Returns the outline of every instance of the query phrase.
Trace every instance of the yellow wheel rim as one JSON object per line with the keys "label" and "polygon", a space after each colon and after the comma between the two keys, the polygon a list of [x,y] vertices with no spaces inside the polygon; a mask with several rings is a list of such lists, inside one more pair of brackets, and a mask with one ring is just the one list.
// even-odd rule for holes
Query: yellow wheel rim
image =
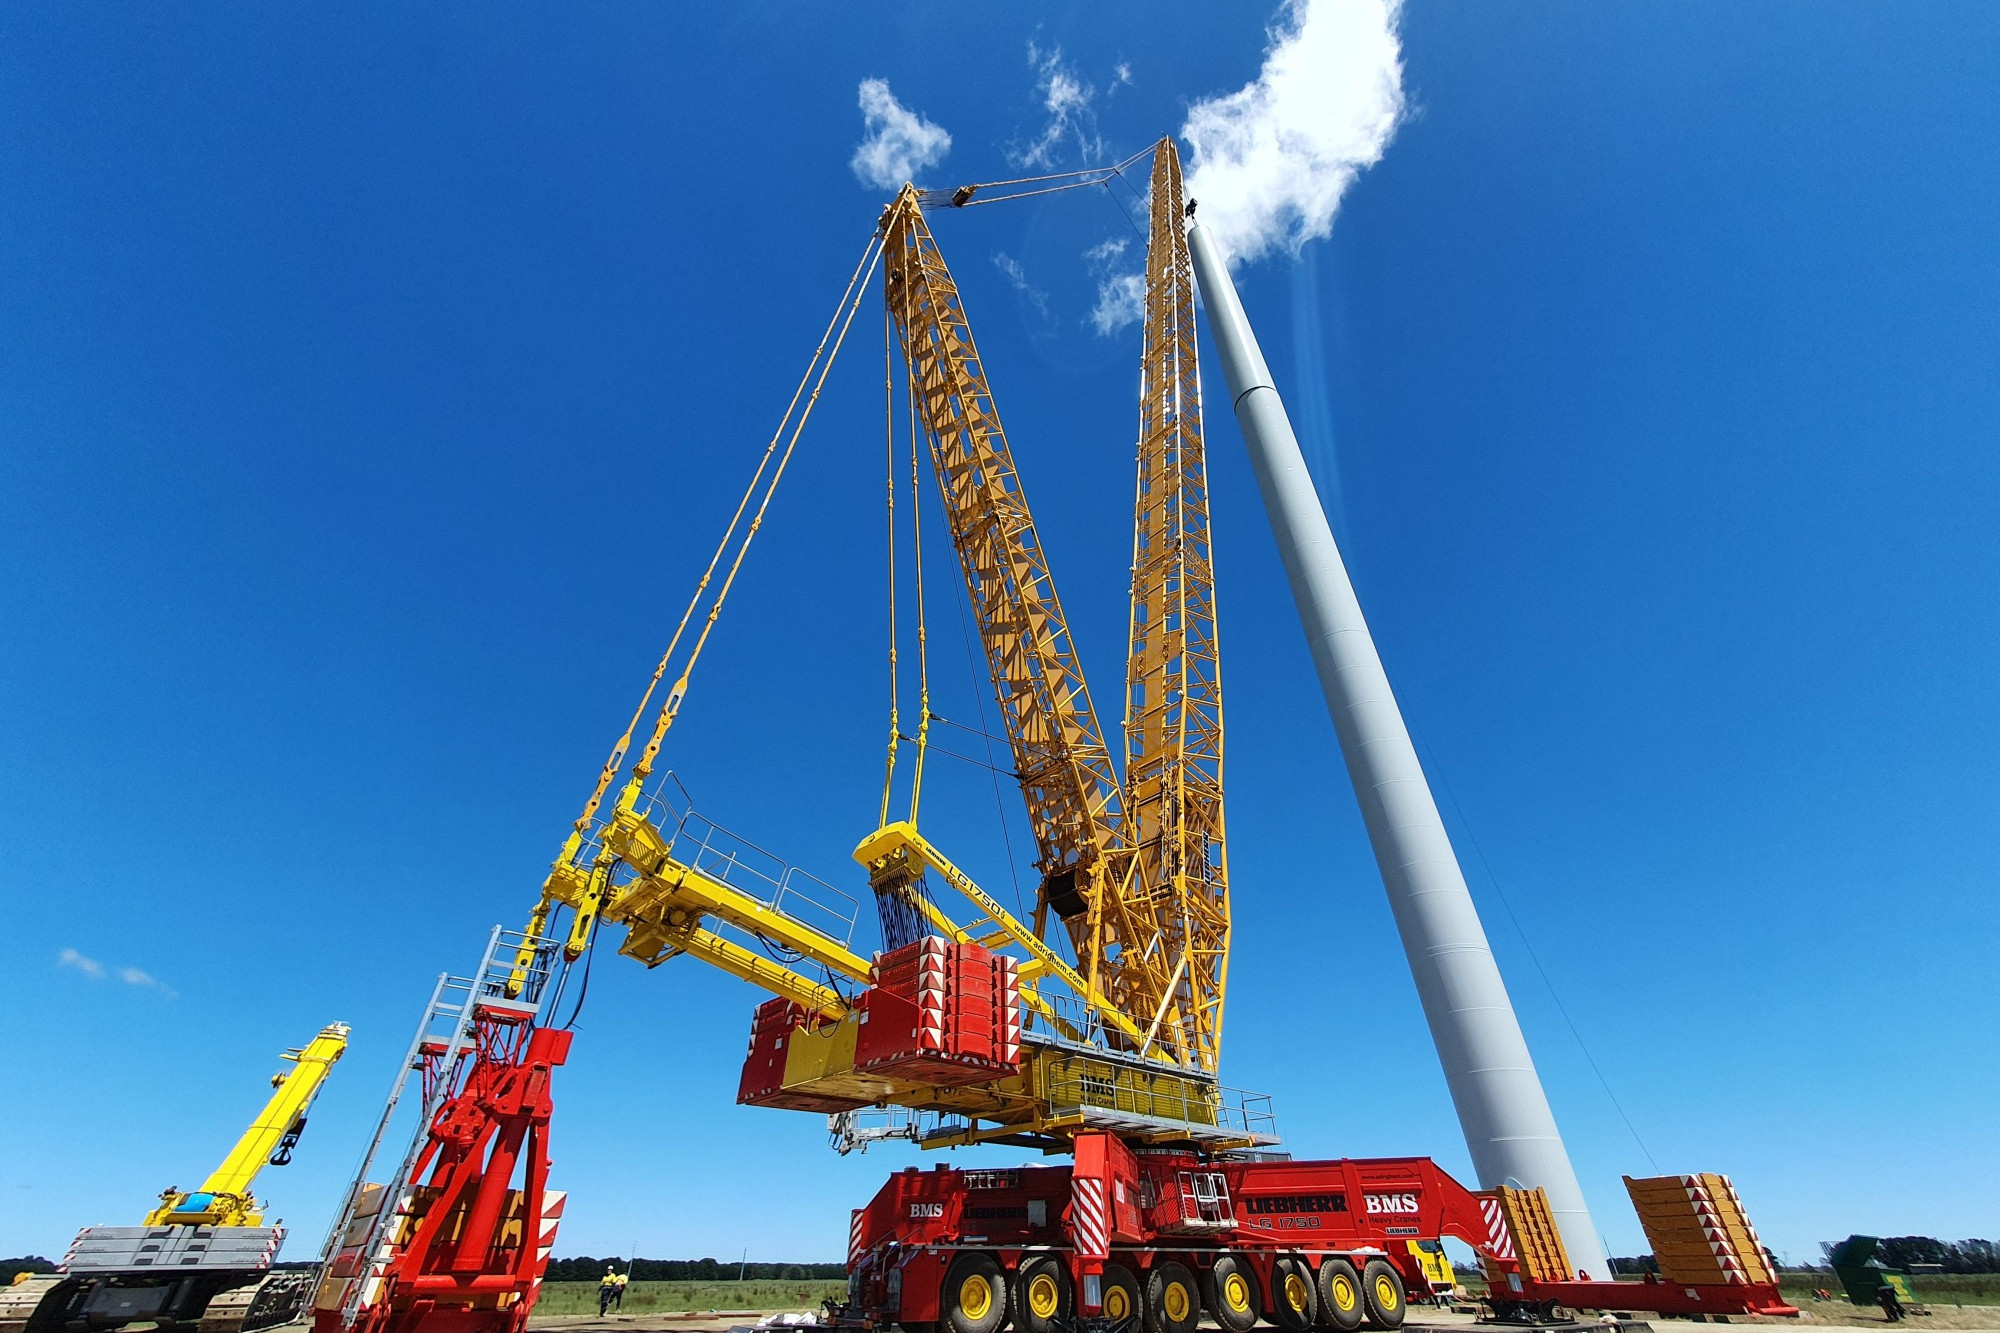
{"label": "yellow wheel rim", "polygon": [[1176,1281],[1166,1284],[1162,1297],[1162,1306],[1167,1319],[1178,1324],[1187,1317],[1191,1306],[1190,1294],[1185,1284]]}
{"label": "yellow wheel rim", "polygon": [[1395,1281],[1386,1274],[1377,1275],[1374,1290],[1377,1307],[1385,1312],[1394,1311],[1400,1303]]}
{"label": "yellow wheel rim", "polygon": [[993,1306],[993,1290],[987,1278],[982,1275],[974,1274],[962,1283],[958,1296],[958,1304],[964,1314],[975,1321],[983,1318]]}
{"label": "yellow wheel rim", "polygon": [[1345,1275],[1337,1275],[1330,1284],[1330,1290],[1333,1302],[1337,1308],[1344,1312],[1353,1310],[1358,1302],[1358,1291],[1354,1282]]}
{"label": "yellow wheel rim", "polygon": [[1121,1285],[1113,1285],[1104,1292],[1103,1306],[1104,1314],[1111,1318],[1118,1319],[1128,1318],[1131,1313],[1131,1305],[1128,1291]]}
{"label": "yellow wheel rim", "polygon": [[1250,1305],[1250,1295],[1248,1283],[1240,1273],[1230,1272],[1222,1284],[1222,1299],[1227,1308],[1236,1313],[1248,1312]]}
{"label": "yellow wheel rim", "polygon": [[1303,1279],[1294,1271],[1286,1274],[1283,1287],[1285,1298],[1290,1308],[1297,1312],[1303,1312],[1309,1308],[1309,1291]]}
{"label": "yellow wheel rim", "polygon": [[1038,1319],[1051,1319],[1057,1314],[1060,1304],[1060,1289],[1054,1277],[1045,1272],[1036,1275],[1030,1280],[1027,1290],[1027,1301],[1030,1312]]}

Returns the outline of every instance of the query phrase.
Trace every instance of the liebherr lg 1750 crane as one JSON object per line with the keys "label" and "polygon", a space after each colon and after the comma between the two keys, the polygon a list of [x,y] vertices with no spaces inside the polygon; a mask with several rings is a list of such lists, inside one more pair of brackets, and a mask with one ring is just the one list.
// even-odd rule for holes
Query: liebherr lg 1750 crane
{"label": "liebherr lg 1750 crane", "polygon": [[[1400,1325],[1408,1291],[1430,1291],[1422,1248],[1449,1234],[1477,1249],[1506,1306],[1585,1304],[1595,1284],[1578,1282],[1539,1190],[1468,1191],[1427,1159],[1279,1161],[1268,1103],[1224,1088],[1218,1076],[1231,918],[1222,792],[1222,695],[1190,256],[1178,156],[1168,140],[1154,149],[1121,776],[1092,700],[964,305],[925,218],[925,205],[983,203],[978,186],[933,198],[907,185],[888,207],[632,721],[618,739],[548,876],[526,932],[496,937],[451,1004],[435,1002],[411,1054],[425,1081],[423,1128],[405,1161],[379,1188],[358,1183],[330,1243],[318,1333],[519,1333],[532,1303],[561,1203],[547,1187],[548,1081],[570,1038],[552,1019],[566,972],[606,927],[624,931],[617,950],[650,966],[690,955],[771,992],[753,1022],[739,1101],[830,1114],[841,1147],[893,1132],[929,1148],[997,1142],[1071,1154],[1072,1165],[899,1173],[851,1220],[846,1324],[930,1333],[1056,1333],[1077,1316],[1190,1333],[1204,1310],[1234,1333],[1265,1320],[1292,1331]],[[856,944],[858,899],[763,853],[700,816],[655,763],[713,628],[876,266],[884,269],[885,329],[903,363],[914,500],[918,450],[927,455],[1035,842],[1039,882],[1027,920],[1012,913],[918,828],[920,782],[932,724],[919,596],[917,729],[907,737],[895,712],[879,823],[855,849],[876,907],[882,949]],[[1618,1305],[1719,1312],[1784,1308],[1752,1238],[1732,1245],[1714,1288]],[[891,817],[899,746],[915,744],[907,816]],[[638,758],[625,762],[659,685],[671,680]],[[889,497],[897,496],[896,406],[891,375]],[[1722,1217],[1717,1188],[1702,1184],[1701,1206]]]}

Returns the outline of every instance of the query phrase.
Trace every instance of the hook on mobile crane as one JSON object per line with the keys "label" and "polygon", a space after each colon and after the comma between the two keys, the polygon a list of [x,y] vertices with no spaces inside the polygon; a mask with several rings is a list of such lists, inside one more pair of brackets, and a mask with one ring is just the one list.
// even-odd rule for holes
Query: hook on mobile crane
{"label": "hook on mobile crane", "polygon": [[139,1226],[93,1226],[79,1231],[54,1276],[31,1278],[0,1290],[0,1333],[53,1333],[57,1330],[105,1332],[135,1321],[153,1321],[163,1330],[194,1330],[198,1333],[244,1333],[293,1321],[302,1308],[313,1284],[311,1274],[273,1269],[286,1232],[281,1223],[265,1226],[266,1207],[250,1189],[263,1167],[287,1165],[306,1125],[308,1110],[348,1042],[349,1026],[337,1022],[324,1028],[305,1047],[283,1051],[280,1058],[294,1067],[271,1077],[274,1091],[261,1112],[198,1189],[186,1192],[170,1186]]}
{"label": "hook on mobile crane", "polygon": [[[568,1051],[553,999],[606,925],[625,931],[617,951],[652,967],[686,954],[763,988],[737,1100],[828,1115],[837,1148],[897,1136],[931,1149],[992,1142],[1070,1154],[1072,1165],[898,1173],[850,1220],[849,1298],[834,1317],[858,1329],[896,1323],[913,1333],[1056,1333],[1079,1317],[1191,1333],[1204,1310],[1232,1333],[1264,1320],[1293,1332],[1400,1326],[1408,1295],[1437,1289],[1436,1239],[1450,1235],[1475,1248],[1504,1311],[1599,1305],[1701,1313],[1788,1312],[1734,1193],[1720,1176],[1645,1181],[1712,1251],[1714,1282],[1592,1284],[1572,1270],[1540,1190],[1466,1190],[1427,1158],[1295,1162],[1281,1156],[1268,1100],[1223,1087],[1218,1076],[1231,915],[1222,798],[1223,712],[1191,268],[1178,154],[1168,139],[1154,148],[1121,768],[1112,761],[961,298],[925,218],[925,206],[989,201],[904,188],[886,209],[653,677],[555,859],[525,932],[495,936],[447,1014],[435,999],[411,1055],[426,1085],[419,1131],[399,1170],[370,1186],[368,1157],[329,1240],[316,1333],[519,1333],[532,1306],[562,1202],[547,1186],[548,1077]],[[890,526],[891,728],[879,823],[855,849],[873,897],[883,949],[864,956],[855,940],[859,900],[727,832],[694,810],[672,775],[652,773],[701,655],[878,265],[883,271]],[[918,454],[926,453],[1034,840],[1039,878],[1032,914],[1011,913],[917,828],[930,725]],[[918,727],[905,736],[897,709],[895,352],[900,352],[917,582]],[[907,817],[890,817],[900,744],[915,744]],[[636,762],[625,762],[656,692],[676,669]]]}

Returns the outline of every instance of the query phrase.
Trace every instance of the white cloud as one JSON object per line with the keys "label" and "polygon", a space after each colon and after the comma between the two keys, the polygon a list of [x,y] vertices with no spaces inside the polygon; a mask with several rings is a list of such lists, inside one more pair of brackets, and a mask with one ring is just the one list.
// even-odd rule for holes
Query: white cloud
{"label": "white cloud", "polygon": [[865,137],[857,147],[849,164],[862,184],[890,190],[912,179],[919,170],[943,160],[951,147],[951,136],[945,129],[903,106],[883,79],[863,79],[858,87],[858,104],[864,116]]}
{"label": "white cloud", "polygon": [[1099,281],[1097,300],[1090,314],[1091,323],[1098,334],[1108,336],[1127,325],[1141,321],[1144,316],[1145,282],[1143,273],[1119,274]]}
{"label": "white cloud", "polygon": [[1128,239],[1123,237],[1112,237],[1086,250],[1083,256],[1093,267],[1103,266],[1124,253],[1129,245]]}
{"label": "white cloud", "polygon": [[1045,317],[1049,311],[1049,295],[1031,284],[1023,266],[1019,261],[1004,252],[996,252],[993,257],[995,265],[1007,279],[1010,285]]}
{"label": "white cloud", "polygon": [[1048,118],[1040,135],[1025,148],[1010,149],[1009,156],[1017,167],[1052,168],[1065,144],[1073,141],[1081,160],[1087,163],[1103,156],[1103,145],[1092,104],[1097,92],[1064,61],[1060,45],[1044,53],[1031,41],[1027,47],[1029,65],[1036,71],[1037,88]]}
{"label": "white cloud", "polygon": [[118,977],[126,983],[138,987],[157,990],[170,998],[174,998],[177,993],[150,974],[138,968],[128,966],[119,968]]}
{"label": "white cloud", "polygon": [[75,969],[94,979],[102,979],[105,975],[105,970],[102,964],[72,948],[65,947],[58,955],[58,966]]}
{"label": "white cloud", "polygon": [[1342,194],[1361,169],[1379,161],[1404,112],[1398,21],[1402,0],[1288,0],[1272,31],[1259,78],[1237,91],[1192,105],[1181,133],[1192,149],[1186,192],[1199,203],[1198,216],[1238,260],[1247,261],[1282,247],[1295,253],[1307,240],[1328,236]]}
{"label": "white cloud", "polygon": [[1115,266],[1129,248],[1129,241],[1122,237],[1113,237],[1084,251],[1083,257],[1098,279],[1097,298],[1089,317],[1093,327],[1100,336],[1109,336],[1127,325],[1141,321],[1144,317],[1145,279],[1143,272],[1118,272]]}
{"label": "white cloud", "polygon": [[1111,89],[1115,91],[1116,87],[1123,85],[1130,85],[1134,82],[1130,62],[1119,61],[1114,67]]}
{"label": "white cloud", "polygon": [[[76,970],[95,980],[104,980],[108,974],[107,966],[71,947],[65,947],[58,953],[57,966]],[[115,976],[125,984],[140,988],[156,990],[169,998],[177,998],[177,993],[149,973],[137,967],[125,966],[116,969]]]}

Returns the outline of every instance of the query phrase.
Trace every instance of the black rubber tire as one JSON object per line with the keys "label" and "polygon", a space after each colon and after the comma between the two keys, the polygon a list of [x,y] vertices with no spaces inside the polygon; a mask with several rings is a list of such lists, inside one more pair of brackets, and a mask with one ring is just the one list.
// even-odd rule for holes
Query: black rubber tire
{"label": "black rubber tire", "polygon": [[1330,1256],[1323,1260],[1317,1275],[1316,1286],[1319,1303],[1317,1327],[1337,1333],[1350,1333],[1361,1325],[1367,1314],[1363,1295],[1362,1280],[1350,1260],[1338,1256]]}
{"label": "black rubber tire", "polygon": [[1012,1324],[1015,1333],[1057,1333],[1068,1326],[1074,1310],[1074,1292],[1067,1266],[1055,1257],[1044,1255],[1026,1259],[1011,1278]]}
{"label": "black rubber tire", "polygon": [[1253,1266],[1239,1256],[1225,1254],[1218,1257],[1207,1277],[1204,1295],[1207,1311],[1224,1333],[1248,1333],[1255,1327],[1263,1307],[1260,1289]]}
{"label": "black rubber tire", "polygon": [[1271,1289],[1268,1294],[1269,1311],[1266,1317],[1272,1325],[1291,1333],[1305,1333],[1313,1327],[1317,1312],[1317,1298],[1312,1270],[1302,1256],[1280,1255],[1273,1263]]}
{"label": "black rubber tire", "polygon": [[1403,1325],[1407,1310],[1406,1292],[1400,1273],[1383,1259],[1370,1259],[1362,1271],[1362,1291],[1369,1324],[1376,1329],[1389,1330],[1399,1329]]}
{"label": "black rubber tire", "polygon": [[[1007,1322],[1008,1310],[1006,1274],[996,1259],[985,1253],[963,1253],[949,1268],[939,1294],[940,1324],[945,1333],[998,1333]],[[968,1299],[980,1281],[986,1284],[986,1293]]]}
{"label": "black rubber tire", "polygon": [[1115,1328],[1138,1330],[1143,1322],[1143,1292],[1136,1278],[1128,1268],[1117,1264],[1105,1264],[1101,1277],[1102,1313],[1105,1318],[1112,1320]]}
{"label": "black rubber tire", "polygon": [[1145,1292],[1145,1327],[1148,1333],[1195,1333],[1202,1315],[1202,1301],[1198,1284],[1191,1270],[1179,1262],[1165,1261],[1155,1265],[1147,1274]]}

